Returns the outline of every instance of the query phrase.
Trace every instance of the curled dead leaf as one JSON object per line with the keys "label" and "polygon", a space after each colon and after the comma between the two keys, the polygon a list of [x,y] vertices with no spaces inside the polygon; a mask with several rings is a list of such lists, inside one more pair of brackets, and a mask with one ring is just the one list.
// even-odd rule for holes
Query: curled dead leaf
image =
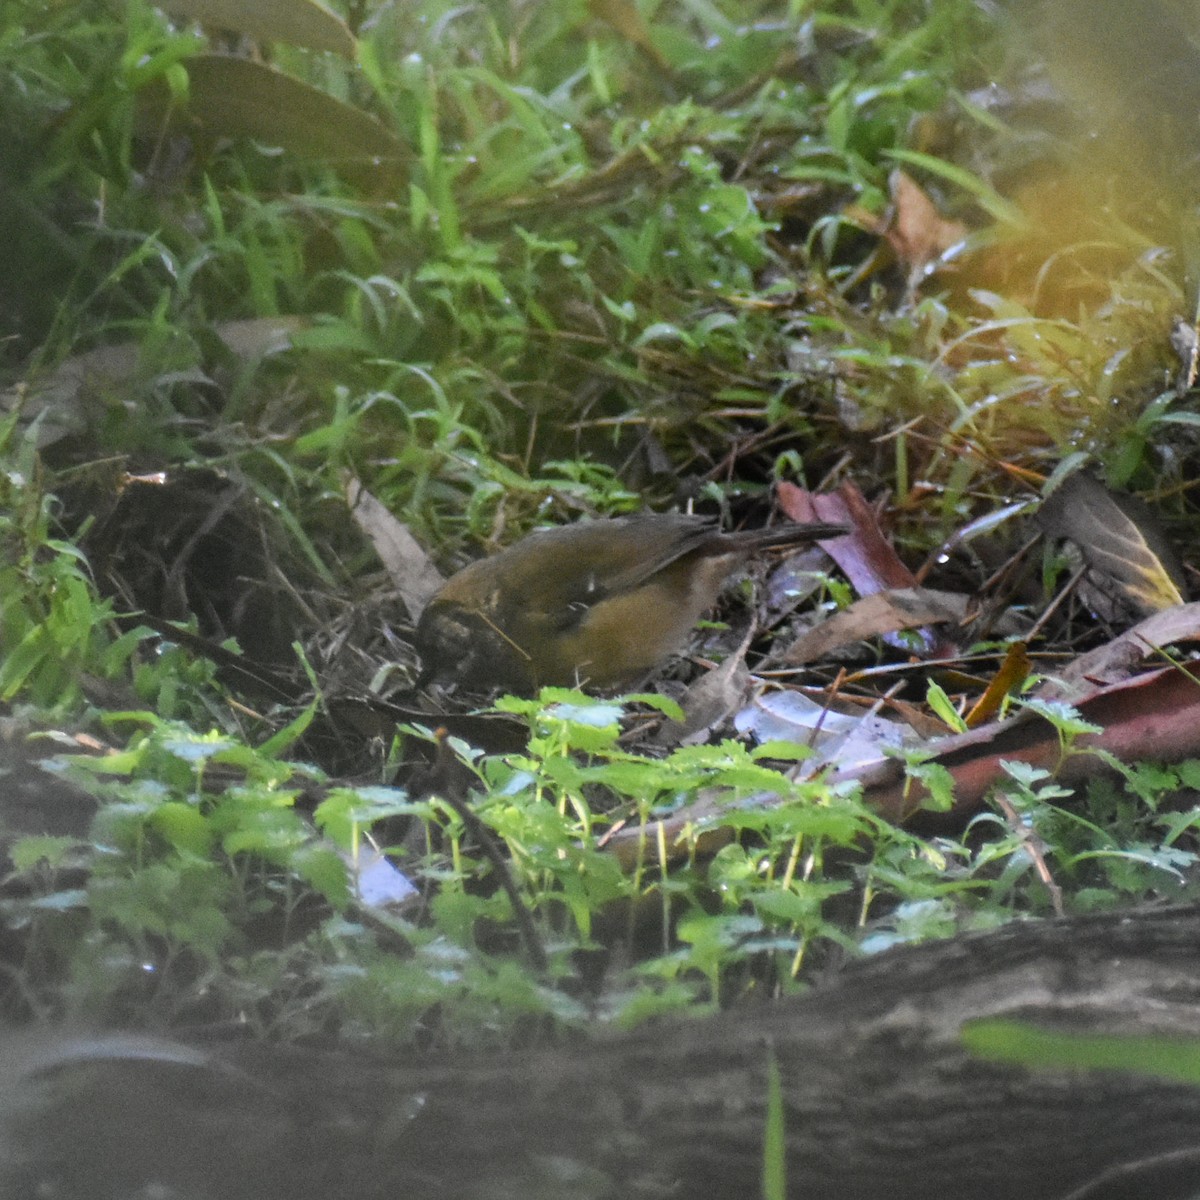
{"label": "curled dead leaf", "polygon": [[781,657],[788,665],[801,665],[815,660],[843,646],[878,636],[940,623],[964,623],[973,603],[972,597],[962,594],[914,587],[891,589],[863,597],[798,638]]}
{"label": "curled dead leaf", "polygon": [[371,542],[397,590],[411,618],[415,621],[429,600],[445,581],[430,558],[405,526],[356,479],[350,478],[346,485],[346,497],[355,521]]}
{"label": "curled dead leaf", "polygon": [[881,231],[900,261],[908,269],[910,281],[916,282],[937,268],[950,250],[961,243],[967,235],[966,226],[961,222],[944,218],[930,197],[913,178],[901,169],[895,169],[889,176],[889,189],[892,201],[891,219]]}
{"label": "curled dead leaf", "polygon": [[1184,576],[1172,550],[1149,511],[1133,497],[1116,495],[1091,476],[1078,470],[1064,478],[1043,501],[1037,520],[1043,531],[1051,537],[1067,539],[1077,546],[1089,570],[1094,587],[1088,603],[1107,618],[1117,614],[1112,601],[1121,600],[1135,615],[1144,616],[1184,603]]}

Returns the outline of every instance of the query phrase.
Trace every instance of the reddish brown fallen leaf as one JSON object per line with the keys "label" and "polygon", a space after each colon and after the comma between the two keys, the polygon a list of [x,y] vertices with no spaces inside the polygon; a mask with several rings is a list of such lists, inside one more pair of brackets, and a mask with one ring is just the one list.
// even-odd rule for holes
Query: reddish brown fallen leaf
{"label": "reddish brown fallen leaf", "polygon": [[775,489],[780,509],[792,520],[803,523],[817,521],[846,523],[853,529],[849,535],[824,542],[823,546],[860,595],[868,595],[891,588],[908,588],[917,586],[917,581],[909,569],[899,558],[880,527],[874,511],[853,482],[843,483],[836,493],[816,494],[787,482],[781,482]]}
{"label": "reddish brown fallen leaf", "polygon": [[[1124,682],[1104,687],[1074,704],[1082,718],[1101,727],[1101,733],[1081,735],[1075,742],[1076,751],[1063,760],[1059,733],[1047,719],[1031,712],[940,741],[932,761],[949,771],[954,781],[955,805],[949,814],[930,814],[921,819],[937,825],[961,823],[980,808],[989,788],[1006,776],[1001,761],[1018,761],[1053,771],[1058,780],[1070,786],[1107,769],[1104,761],[1087,750],[1104,751],[1124,763],[1144,761],[1170,763],[1200,755],[1200,678],[1178,667],[1166,667]],[[864,785],[864,797],[873,809],[892,819],[901,821],[912,818],[926,798],[922,788],[905,779],[901,763],[892,760],[842,775],[835,772],[831,780],[856,779]]]}
{"label": "reddish brown fallen leaf", "polygon": [[[823,542],[822,546],[846,577],[859,595],[864,597],[892,589],[916,589],[919,585],[913,573],[900,559],[880,527],[874,511],[856,485],[848,481],[834,494],[815,494],[787,482],[777,484],[776,493],[781,510],[793,520],[800,522],[825,521],[846,523],[852,527],[851,535]],[[948,658],[957,653],[957,645],[950,637],[926,628],[916,628],[924,643],[926,657]],[[889,642],[910,652],[913,648],[906,640],[888,637]],[[896,629],[911,627],[903,624]]]}

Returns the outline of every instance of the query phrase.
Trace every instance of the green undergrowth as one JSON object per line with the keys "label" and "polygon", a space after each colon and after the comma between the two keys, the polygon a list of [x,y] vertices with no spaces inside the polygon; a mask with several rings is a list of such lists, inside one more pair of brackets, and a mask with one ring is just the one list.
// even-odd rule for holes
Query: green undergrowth
{"label": "green undergrowth", "polygon": [[[982,171],[1018,179],[1029,136],[1006,128],[973,97],[1012,51],[974,3],[655,5],[640,17],[656,56],[580,5],[379,6],[360,28],[357,63],[278,44],[272,65],[379,121],[404,149],[393,177],[367,184],[303,153],[270,154],[241,143],[174,143],[138,103],[158,83],[187,98],[186,56],[206,46],[192,31],[132,2],[119,23],[101,5],[61,10],[6,0],[2,55],[13,109],[3,132],[14,211],[38,236],[12,246],[14,276],[57,298],[53,316],[14,301],[7,361],[50,367],[65,355],[116,341],[137,341],[139,371],[96,410],[78,414],[104,453],[237,466],[319,533],[320,497],[350,468],[439,546],[583,509],[612,511],[615,471],[658,502],[677,501],[676,480],[713,502],[756,494],[773,470],[814,483],[835,463],[836,426],[865,441],[919,418],[866,459],[902,499],[918,481],[939,487],[944,528],[986,509],[1006,483],[995,457],[1019,453],[1044,473],[1086,427],[1087,449],[1111,465],[1116,482],[1145,482],[1178,413],[1162,387],[1165,322],[1184,307],[1188,250],[1170,214],[1144,205],[1137,225],[1118,197],[1096,214],[1081,246],[1058,248],[1028,283],[1003,278],[1044,247],[1025,245],[1029,224]],[[862,227],[888,210],[888,174],[899,165],[918,176],[947,211],[968,221],[974,263],[921,296],[903,296],[897,269],[861,272],[876,237]],[[310,318],[285,357],[231,363],[212,335],[230,320],[281,315]],[[1094,308],[1056,308],[1054,286],[1074,298],[1095,291],[1101,252],[1110,293]],[[755,446],[717,487],[729,444]],[[947,133],[918,135],[920,120]]]}
{"label": "green undergrowth", "polygon": [[[809,964],[1050,910],[1028,849],[1031,836],[1042,848],[1074,912],[1192,890],[1196,816],[1159,803],[1175,789],[1196,786],[1194,765],[1126,772],[1125,787],[1096,786],[1088,814],[1055,805],[1067,795],[1046,773],[1012,768],[1008,796],[1027,828],[982,816],[963,841],[917,838],[873,815],[852,788],[796,778],[802,746],[721,741],[658,754],[622,744],[627,716],[675,708],[662,696],[606,701],[564,690],[498,704],[529,733],[523,751],[486,755],[452,739],[448,746],[469,776],[454,785],[499,847],[545,963],[537,965],[475,829],[435,790],[419,796],[394,786],[349,786],[293,755],[319,704],[267,721],[231,704],[209,665],[133,626],[122,631],[73,548],[48,536],[48,499],[20,472],[34,461],[27,451],[9,459],[2,536],[12,564],[4,595],[6,742],[39,757],[48,806],[66,781],[95,799],[95,811],[69,832],[22,834],[8,814],[10,870],[1,902],[9,950],[3,993],[7,1012],[183,1026],[232,1024],[293,1041],[336,1034],[431,1048],[540,1038],[560,1027],[633,1022],[670,1012],[706,1010],[803,986]],[[412,893],[399,903],[381,902],[360,891],[376,847],[384,847]],[[653,822],[702,799],[710,814],[683,837],[683,861],[669,861]],[[1067,708],[1047,708],[1068,753],[1085,726]],[[608,837],[646,830],[619,862]],[[412,728],[398,733],[394,754],[433,735]],[[726,844],[696,853],[697,839],[716,833]],[[93,734],[82,744],[71,733],[82,725]]]}
{"label": "green undergrowth", "polygon": [[[374,548],[347,517],[346,479],[359,479],[448,567],[539,525],[657,505],[758,519],[775,479],[828,488],[853,480],[889,520],[888,535],[926,582],[975,594],[1025,531],[945,547],[946,538],[1028,496],[1065,460],[1088,460],[1186,522],[1198,423],[1170,326],[1192,320],[1197,257],[1190,195],[1140,138],[1138,186],[1065,100],[1036,128],[1022,73],[1037,28],[1015,30],[974,0],[791,1],[351,4],[353,58],[281,37],[252,49],[139,1],[62,5],[0,0],[0,204],[10,220],[0,312],[4,422],[0,490],[0,688],[8,777],[44,757],[46,786],[95,796],[96,811],[73,828],[30,834],[9,817],[3,997],[11,1014],[78,1012],[134,1023],[229,1023],[286,1038],[377,1035],[419,1047],[519,1041],[557,1028],[713,1008],[796,989],[838,957],[1053,910],[1039,855],[1069,911],[1193,894],[1195,769],[1128,769],[1069,804],[1053,779],[1013,770],[1004,791],[1018,824],[993,807],[955,838],[918,837],[881,820],[852,789],[804,778],[802,749],[729,742],[656,752],[628,734],[667,703],[555,693],[500,706],[529,732],[524,751],[486,754],[419,721],[382,737],[351,782],[309,740],[338,691],[411,672],[407,618],[387,611]],[[964,234],[946,269],[926,274],[886,249],[890,175],[901,166]],[[300,127],[247,91],[217,105],[193,56],[232,47],[250,78],[263,65],[304,87],[320,118]],[[397,786],[400,765],[442,753],[458,764],[442,790],[458,790],[501,849],[527,928],[455,798]],[[295,696],[242,692],[164,619],[301,681]],[[416,892],[396,907],[364,900],[355,875],[378,843]],[[653,822],[695,803],[711,813],[670,862]],[[1047,559],[1044,580],[1013,602],[1036,610],[1059,568]],[[646,837],[624,866],[614,850],[643,827]],[[1076,717],[1052,711],[1070,754]],[[210,128],[171,123],[189,102]]]}

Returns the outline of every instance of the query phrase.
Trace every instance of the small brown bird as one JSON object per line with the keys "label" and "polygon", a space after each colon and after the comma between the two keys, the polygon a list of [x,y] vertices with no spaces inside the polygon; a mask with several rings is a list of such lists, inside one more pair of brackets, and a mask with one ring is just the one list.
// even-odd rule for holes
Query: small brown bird
{"label": "small brown bird", "polygon": [[715,602],[728,576],[760,549],[803,544],[846,533],[844,526],[817,523],[723,534],[705,518],[678,514],[646,514],[630,517],[590,520],[531,534],[500,553],[467,566],[444,584],[420,615],[415,642],[423,662],[423,679],[447,678],[526,691],[545,685],[613,687],[635,680],[682,646],[695,623]]}

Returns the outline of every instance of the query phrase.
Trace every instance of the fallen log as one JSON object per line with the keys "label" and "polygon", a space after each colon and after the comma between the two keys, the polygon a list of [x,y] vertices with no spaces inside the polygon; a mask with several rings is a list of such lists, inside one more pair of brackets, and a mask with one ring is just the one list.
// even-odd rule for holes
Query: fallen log
{"label": "fallen log", "polygon": [[960,1030],[978,1017],[1008,1017],[1059,1031],[1200,1038],[1200,907],[1011,924],[1000,930],[887,953],[855,963],[804,997],[532,1053],[430,1062],[386,1062],[360,1053],[247,1043],[211,1044],[125,1035],[75,1036],[12,1030],[4,1041],[0,1126],[7,1152],[3,1196],[101,1200],[154,1195],[200,1200],[319,1200],[335,1196],[476,1200],[635,1197],[741,1200],[758,1195],[771,1059],[782,1078],[789,1196],[827,1200],[1141,1200],[1183,1200],[1200,1192],[1200,1088],[1131,1073],[1040,1070],[982,1061],[964,1048]]}

